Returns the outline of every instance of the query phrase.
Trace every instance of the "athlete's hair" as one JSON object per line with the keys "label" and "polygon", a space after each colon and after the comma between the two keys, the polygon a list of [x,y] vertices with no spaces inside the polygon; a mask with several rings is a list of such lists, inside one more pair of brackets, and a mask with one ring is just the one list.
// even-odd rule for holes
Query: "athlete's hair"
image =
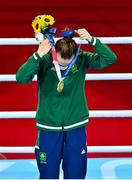
{"label": "athlete's hair", "polygon": [[57,41],[55,46],[56,52],[59,52],[62,58],[66,59],[70,59],[72,56],[76,54],[78,47],[76,43],[72,38],[68,38],[64,37],[65,38],[60,39]]}

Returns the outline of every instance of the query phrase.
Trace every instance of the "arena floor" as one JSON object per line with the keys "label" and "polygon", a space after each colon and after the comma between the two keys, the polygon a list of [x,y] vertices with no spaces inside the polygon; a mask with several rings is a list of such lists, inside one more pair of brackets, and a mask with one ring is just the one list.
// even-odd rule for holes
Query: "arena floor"
{"label": "arena floor", "polygon": [[[89,158],[88,161],[88,167],[86,179],[91,180],[113,179],[117,180],[122,179],[128,180],[126,179],[132,179],[132,158]],[[36,161],[33,159],[29,160],[0,160],[0,179],[38,179],[39,175],[37,168]],[[60,179],[63,179],[62,169],[61,168],[60,175]]]}

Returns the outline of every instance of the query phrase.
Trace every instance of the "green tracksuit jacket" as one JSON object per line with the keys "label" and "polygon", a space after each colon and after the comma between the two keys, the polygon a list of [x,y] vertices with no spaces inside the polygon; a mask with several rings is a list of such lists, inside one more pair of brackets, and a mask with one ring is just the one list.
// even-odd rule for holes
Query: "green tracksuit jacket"
{"label": "green tracksuit jacket", "polygon": [[[41,58],[36,51],[32,56],[29,57],[29,58],[19,69],[16,74],[16,79],[18,83],[25,84],[30,83],[34,77],[35,73],[37,75],[38,89],[38,103],[36,115],[36,124],[37,128],[42,129],[53,131],[64,131],[77,128],[85,125],[89,123],[88,116],[89,118],[89,113],[85,96],[84,87],[86,70],[93,68],[96,69],[100,69],[111,65],[115,62],[117,58],[115,54],[111,50],[109,47],[101,43],[99,39],[93,38],[90,44],[95,48],[95,53],[80,51],[78,58],[76,62],[71,71],[64,81],[64,88],[62,92],[57,91],[58,78],[54,67],[52,59],[51,52],[48,53]],[[63,76],[64,71],[61,71]]]}

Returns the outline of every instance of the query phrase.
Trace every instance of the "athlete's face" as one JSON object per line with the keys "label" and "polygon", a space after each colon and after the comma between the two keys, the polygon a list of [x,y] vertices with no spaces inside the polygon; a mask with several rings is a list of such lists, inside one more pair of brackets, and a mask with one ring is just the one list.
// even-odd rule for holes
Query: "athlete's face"
{"label": "athlete's face", "polygon": [[66,59],[62,58],[60,53],[58,51],[57,54],[57,59],[59,64],[63,66],[66,66],[70,64],[74,56],[74,54],[70,59]]}

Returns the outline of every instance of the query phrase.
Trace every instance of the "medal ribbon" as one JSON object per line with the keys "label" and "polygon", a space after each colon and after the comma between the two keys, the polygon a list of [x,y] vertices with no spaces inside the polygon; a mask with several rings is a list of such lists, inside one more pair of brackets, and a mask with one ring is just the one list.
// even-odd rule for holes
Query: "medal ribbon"
{"label": "medal ribbon", "polygon": [[55,48],[53,45],[51,49],[53,60],[53,61],[57,75],[59,80],[61,80],[65,79],[68,75],[71,69],[74,65],[75,64],[79,54],[80,50],[81,44],[80,44],[77,50],[76,54],[69,65],[68,65],[67,69],[66,69],[64,74],[63,77],[62,77],[59,65],[57,59],[56,50],[55,52]]}
{"label": "medal ribbon", "polygon": [[[60,81],[66,78],[68,75],[71,69],[74,65],[75,64],[79,54],[80,50],[81,44],[79,46],[77,50],[76,54],[69,65],[68,66],[63,76],[64,77],[62,77],[59,65],[57,59],[57,57],[55,47],[55,42],[53,38],[53,34],[54,36],[56,32],[56,28],[52,28],[47,30],[44,32],[45,35],[49,40],[53,46],[52,45],[51,51],[53,59],[53,61],[55,68],[59,81]],[[73,32],[75,30],[72,30],[72,34]]]}
{"label": "medal ribbon", "polygon": [[53,37],[56,33],[56,28],[49,28],[51,29],[47,29],[47,30],[43,32],[46,38],[48,38],[48,39],[51,43],[53,45],[51,49],[51,50],[53,61],[55,68],[59,81],[62,79],[60,68],[58,63],[57,58],[55,47],[55,42]]}
{"label": "medal ribbon", "polygon": [[53,61],[55,68],[59,81],[63,80],[62,79],[60,68],[58,63],[57,58],[55,47],[56,46],[52,46],[51,51],[53,59]]}
{"label": "medal ribbon", "polygon": [[69,65],[68,66],[68,67],[65,72],[63,76],[63,79],[67,77],[71,69],[74,65],[75,64],[79,54],[81,46],[81,44],[80,44],[77,50],[76,54]]}
{"label": "medal ribbon", "polygon": [[55,68],[58,78],[60,81],[66,78],[68,75],[71,69],[74,65],[75,64],[79,54],[80,50],[81,44],[80,44],[77,50],[76,54],[69,65],[68,65],[67,69],[66,69],[64,74],[63,77],[62,77],[59,65],[57,59],[56,50],[55,52],[55,48],[56,47],[52,46],[51,51],[52,53],[53,61]]}

